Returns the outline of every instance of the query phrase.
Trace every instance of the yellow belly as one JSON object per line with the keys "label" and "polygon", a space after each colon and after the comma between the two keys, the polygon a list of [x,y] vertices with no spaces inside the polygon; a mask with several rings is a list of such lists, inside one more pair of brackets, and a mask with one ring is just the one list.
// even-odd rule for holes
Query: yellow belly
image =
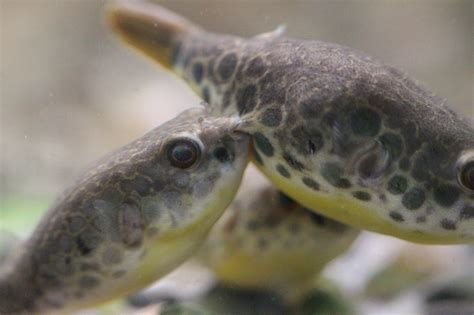
{"label": "yellow belly", "polygon": [[303,205],[308,208],[313,209],[317,209],[317,212],[348,225],[392,236],[416,243],[433,244],[447,244],[466,243],[470,240],[463,239],[460,235],[438,234],[406,229],[396,225],[387,220],[375,215],[378,209],[373,209],[368,205],[342,194],[326,194],[314,191],[309,189],[303,185],[281,177],[276,173],[256,163],[259,168],[277,187]]}

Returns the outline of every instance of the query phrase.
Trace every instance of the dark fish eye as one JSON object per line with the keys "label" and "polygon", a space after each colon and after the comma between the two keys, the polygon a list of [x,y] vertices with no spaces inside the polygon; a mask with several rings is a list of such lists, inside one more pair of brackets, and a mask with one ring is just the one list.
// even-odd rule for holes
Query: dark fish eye
{"label": "dark fish eye", "polygon": [[188,168],[194,165],[198,160],[201,154],[201,149],[199,144],[195,141],[191,139],[184,138],[174,140],[168,145],[167,152],[167,157],[170,163],[174,166],[179,168],[184,169]]}
{"label": "dark fish eye", "polygon": [[471,192],[474,192],[474,159],[467,161],[460,166],[458,173],[458,181],[461,186],[465,189]]}

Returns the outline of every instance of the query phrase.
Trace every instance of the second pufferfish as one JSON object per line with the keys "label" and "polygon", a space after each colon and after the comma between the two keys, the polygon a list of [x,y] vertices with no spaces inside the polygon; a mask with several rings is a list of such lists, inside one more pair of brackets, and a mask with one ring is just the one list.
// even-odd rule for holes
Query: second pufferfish
{"label": "second pufferfish", "polygon": [[220,282],[231,287],[243,289],[258,289],[275,291],[285,300],[290,303],[298,302],[314,284],[316,278],[330,261],[346,251],[357,237],[360,231],[306,209],[278,190],[253,167],[249,167],[240,190],[235,200],[211,231],[209,237],[197,256],[198,260],[213,271]]}

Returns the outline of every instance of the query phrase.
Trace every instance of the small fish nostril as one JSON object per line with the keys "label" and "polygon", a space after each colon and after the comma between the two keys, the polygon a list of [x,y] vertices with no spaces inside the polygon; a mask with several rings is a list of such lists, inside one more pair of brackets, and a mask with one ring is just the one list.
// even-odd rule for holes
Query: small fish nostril
{"label": "small fish nostril", "polygon": [[232,155],[226,148],[222,147],[219,147],[215,149],[213,153],[214,157],[219,161],[223,163],[227,162],[232,161],[233,158]]}

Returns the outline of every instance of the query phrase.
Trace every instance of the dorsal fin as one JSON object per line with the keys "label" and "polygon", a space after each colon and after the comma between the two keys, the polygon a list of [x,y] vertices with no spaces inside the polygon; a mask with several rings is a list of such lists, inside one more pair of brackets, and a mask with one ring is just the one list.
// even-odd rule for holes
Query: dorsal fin
{"label": "dorsal fin", "polygon": [[273,30],[268,32],[262,33],[255,36],[254,37],[254,38],[261,39],[272,39],[277,38],[283,36],[286,32],[287,27],[286,26],[285,24],[280,24],[278,27]]}

